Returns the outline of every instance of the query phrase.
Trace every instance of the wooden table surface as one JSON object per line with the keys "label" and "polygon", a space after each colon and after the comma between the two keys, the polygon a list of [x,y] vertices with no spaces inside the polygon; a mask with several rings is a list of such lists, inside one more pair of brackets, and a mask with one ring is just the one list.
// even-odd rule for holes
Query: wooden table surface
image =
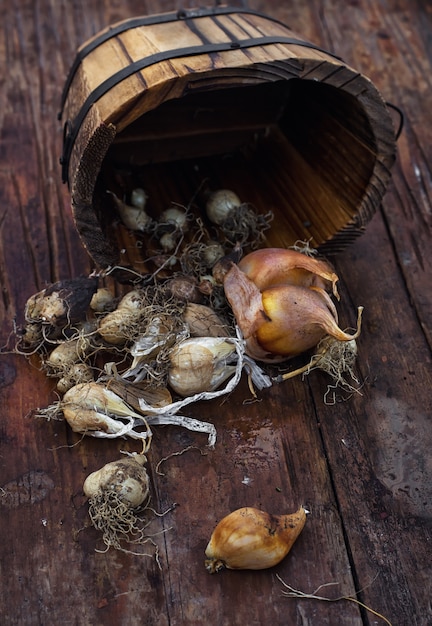
{"label": "wooden table surface", "polygon": [[[432,48],[432,5],[426,0],[325,0],[292,0],[285,2],[251,0],[249,6],[279,19],[311,41],[336,54],[372,80],[385,99],[403,109],[405,120],[391,182],[382,204],[362,237],[335,260],[346,304],[342,314],[350,315],[357,304],[365,307],[357,370],[362,382],[361,392],[334,404],[323,402],[328,380],[324,373],[314,372],[306,380],[296,379],[260,392],[260,402],[244,403],[249,391],[244,383],[225,403],[209,402],[194,413],[216,424],[219,436],[214,451],[205,450],[206,436],[172,427],[156,429],[150,456],[153,508],[161,513],[177,503],[177,508],[151,521],[160,559],[103,550],[99,535],[89,524],[82,484],[88,473],[117,458],[120,450],[137,450],[139,446],[122,441],[81,440],[62,422],[33,419],[31,411],[55,401],[54,381],[18,354],[0,356],[0,521],[1,623],[11,625],[110,625],[253,624],[335,626],[390,623],[394,626],[432,625],[432,394],[432,269],[427,257],[431,250],[432,212]],[[15,318],[20,324],[26,299],[49,282],[90,273],[94,267],[78,238],[71,215],[68,188],[62,184],[59,163],[63,130],[57,116],[62,87],[78,46],[105,26],[125,18],[181,8],[181,3],[167,0],[2,0],[2,23],[0,39],[0,319],[3,345],[7,343]],[[211,577],[204,568],[204,550],[215,523],[231,510],[248,504],[274,513],[293,512],[302,503],[311,511],[305,528],[289,556],[277,567],[259,572],[226,571]],[[353,602],[284,597],[282,581],[308,594],[325,584],[318,593],[330,598],[353,596],[389,621]],[[183,455],[170,457],[155,471],[158,461],[191,445]]]}

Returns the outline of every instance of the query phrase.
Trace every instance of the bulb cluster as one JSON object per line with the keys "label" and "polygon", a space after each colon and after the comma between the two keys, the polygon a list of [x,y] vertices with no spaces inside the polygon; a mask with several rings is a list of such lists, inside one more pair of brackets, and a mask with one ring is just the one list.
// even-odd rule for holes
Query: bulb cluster
{"label": "bulb cluster", "polygon": [[224,290],[246,343],[246,351],[249,356],[259,361],[273,363],[278,363],[307,351],[317,345],[322,338],[328,335],[342,342],[354,340],[360,333],[348,334],[339,328],[337,310],[331,296],[339,298],[337,287],[338,276],[327,262],[306,255],[295,250],[274,248],[256,250],[247,255],[237,264],[231,262],[222,274]]}

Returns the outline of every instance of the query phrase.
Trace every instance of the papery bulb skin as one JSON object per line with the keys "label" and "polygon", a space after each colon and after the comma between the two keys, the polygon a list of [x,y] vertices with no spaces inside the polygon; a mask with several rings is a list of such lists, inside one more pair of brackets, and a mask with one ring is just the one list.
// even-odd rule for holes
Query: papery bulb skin
{"label": "papery bulb skin", "polygon": [[168,374],[168,382],[172,389],[181,396],[185,397],[199,393],[213,391],[234,374],[236,367],[229,364],[235,351],[235,345],[221,337],[198,337],[187,339],[175,346],[170,354],[170,368]]}
{"label": "papery bulb skin", "polygon": [[123,427],[122,423],[117,421],[104,413],[91,408],[84,408],[65,405],[63,409],[64,418],[69,425],[73,432],[84,434],[88,434],[97,431],[112,434],[116,433]]}
{"label": "papery bulb skin", "polygon": [[238,265],[231,263],[229,269],[225,274],[223,283],[225,295],[233,311],[237,323],[242,332],[243,336],[246,340],[253,335],[266,319],[263,308],[261,292],[255,284],[239,269]]}
{"label": "papery bulb skin", "polygon": [[328,293],[324,289],[314,286],[307,287],[289,284],[274,285],[260,291],[256,284],[236,265],[232,264],[224,279],[224,291],[246,343],[246,353],[252,358],[262,362],[277,363],[306,352],[315,346],[324,336],[329,335],[341,341],[348,341],[358,336],[345,333],[338,327],[338,318],[336,308]]}
{"label": "papery bulb skin", "polygon": [[293,285],[278,285],[265,290],[262,294],[262,305],[267,319],[259,326],[254,336],[255,341],[263,352],[273,356],[261,357],[272,362],[296,356],[313,348],[325,335],[329,334],[343,340],[352,338],[342,333],[337,324],[337,313],[333,303],[328,295],[324,290],[317,288],[310,289]]}
{"label": "papery bulb skin", "polygon": [[205,551],[206,558],[205,567],[209,573],[215,573],[225,568],[230,569],[245,569],[258,570],[273,567],[286,557],[303,528],[306,521],[306,510],[301,506],[296,513],[285,515],[272,515],[252,507],[244,507],[234,511],[222,519],[215,528]]}
{"label": "papery bulb skin", "polygon": [[336,285],[338,276],[327,262],[307,255],[292,249],[276,248],[261,248],[248,254],[239,261],[239,267],[261,291],[272,286],[280,284],[291,284],[306,287],[316,286],[331,292],[338,298]]}

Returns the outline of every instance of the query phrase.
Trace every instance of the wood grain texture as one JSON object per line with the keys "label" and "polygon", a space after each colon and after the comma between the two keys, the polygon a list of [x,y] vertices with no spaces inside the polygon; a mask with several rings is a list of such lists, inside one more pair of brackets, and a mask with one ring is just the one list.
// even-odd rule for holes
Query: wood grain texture
{"label": "wood grain texture", "polygon": [[[239,180],[246,183],[249,193],[243,198],[263,214],[272,211],[278,224],[277,235],[285,247],[301,239],[329,253],[339,251],[361,233],[378,207],[387,186],[395,151],[394,131],[388,109],[373,83],[333,54],[327,53],[278,21],[251,10],[216,8],[189,11],[164,13],[147,21],[143,18],[121,21],[81,45],[63,91],[61,114],[65,130],[62,174],[70,187],[77,227],[87,248],[102,268],[117,262],[109,252],[105,258],[101,249],[110,247],[105,234],[112,229],[106,189],[115,192],[110,181],[113,171],[104,176],[106,142],[97,142],[97,134],[105,135],[104,124],[115,130],[116,138],[105,160],[114,165],[114,170],[141,167],[139,175],[165,188],[163,167],[156,178],[145,164],[176,163],[177,170],[189,168],[206,179],[211,187],[216,172],[223,188],[228,184],[225,170],[236,166]],[[75,187],[88,185],[86,195],[102,207],[96,219],[86,216]],[[244,117],[253,116],[268,101],[274,102],[275,110],[260,126],[244,127]],[[247,182],[249,175],[260,182],[267,195],[265,205],[259,205],[253,189],[259,185]],[[175,194],[171,201],[186,205],[202,183],[201,179],[183,196]],[[155,218],[162,203],[157,189],[151,189]],[[207,157],[216,156],[213,175],[203,173]],[[237,106],[231,108],[231,122],[227,124],[225,112],[234,100]],[[137,271],[147,259],[143,258],[134,266]],[[117,142],[123,144],[121,153],[116,150]],[[121,194],[127,197],[131,189],[123,189]],[[103,182],[96,187],[97,175]],[[237,167],[244,160],[244,171]],[[136,247],[132,237],[129,248]],[[232,187],[239,194],[239,185]],[[92,156],[96,147],[97,159]]]}
{"label": "wood grain texture", "polygon": [[[0,622],[16,626],[151,624],[169,626],[208,624],[228,626],[244,624],[370,626],[385,622],[350,602],[329,603],[283,597],[276,575],[300,590],[310,592],[327,582],[340,583],[320,591],[331,597],[360,593],[357,598],[385,616],[394,626],[431,624],[432,537],[431,390],[432,309],[431,270],[428,258],[431,236],[431,65],[432,12],[428,2],[401,0],[338,0],[279,3],[251,0],[249,6],[278,18],[310,40],[341,56],[349,65],[369,76],[387,99],[403,109],[406,118],[391,186],[364,235],[334,261],[342,281],[342,325],[355,326],[355,306],[364,305],[364,328],[359,343],[358,373],[363,383],[361,393],[334,403],[324,401],[329,378],[314,371],[305,380],[295,379],[260,393],[260,402],[246,403],[250,396],[245,381],[227,401],[197,405],[190,413],[215,423],[219,436],[214,452],[205,448],[205,436],[170,427],[156,428],[150,459],[153,508],[162,513],[177,503],[176,509],[152,520],[151,529],[160,550],[161,570],[154,559],[113,552],[100,553],[100,535],[90,528],[82,484],[87,474],[136,444],[78,438],[61,422],[34,419],[29,412],[56,400],[53,382],[21,355],[0,354],[0,516],[1,540],[0,572],[3,588]],[[180,3],[167,0],[60,1],[4,0],[0,38],[0,319],[2,342],[6,344],[15,316],[20,323],[27,298],[48,282],[89,273],[94,267],[79,239],[72,218],[68,189],[61,183],[60,158],[63,128],[57,118],[62,86],[78,46],[104,27],[135,15],[180,9]],[[311,510],[305,529],[288,558],[273,570],[258,572],[226,572],[211,577],[204,569],[204,550],[215,523],[234,508],[251,504],[275,513],[294,511],[302,503]],[[155,469],[159,460],[190,445],[192,450],[162,462],[159,475]]]}

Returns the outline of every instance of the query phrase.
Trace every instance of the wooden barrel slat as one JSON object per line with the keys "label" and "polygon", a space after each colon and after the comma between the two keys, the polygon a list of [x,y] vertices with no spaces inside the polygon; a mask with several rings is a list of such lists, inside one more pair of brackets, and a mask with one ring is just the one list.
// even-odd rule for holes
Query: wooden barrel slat
{"label": "wooden barrel slat", "polygon": [[[372,83],[338,57],[307,42],[283,24],[249,10],[215,8],[142,18],[115,25],[83,44],[66,85],[62,120],[66,123],[63,174],[70,184],[72,206],[77,227],[90,254],[98,265],[105,266],[126,259],[140,266],[140,237],[118,226],[116,233],[104,193],[116,166],[141,168],[142,178],[148,181],[154,202],[166,203],[168,190],[172,201],[187,205],[201,182],[194,168],[214,184],[233,187],[261,212],[274,211],[274,225],[265,236],[268,245],[287,246],[304,239],[327,253],[338,252],[362,232],[384,196],[395,154],[395,138],[391,117],[384,101]],[[119,252],[128,246],[125,256]]]}

